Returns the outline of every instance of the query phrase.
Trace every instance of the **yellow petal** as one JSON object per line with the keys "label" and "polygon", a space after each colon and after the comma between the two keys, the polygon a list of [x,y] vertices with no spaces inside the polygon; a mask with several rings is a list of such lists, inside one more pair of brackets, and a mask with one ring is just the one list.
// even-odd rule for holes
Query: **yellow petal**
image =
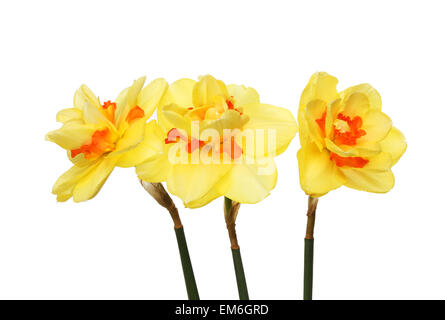
{"label": "yellow petal", "polygon": [[162,127],[164,131],[168,132],[172,128],[176,128],[185,130],[186,132],[190,132],[191,126],[191,122],[189,118],[183,116],[188,112],[186,108],[179,106],[175,104],[171,104],[160,107],[163,121]]}
{"label": "yellow petal", "polygon": [[249,104],[243,106],[243,113],[248,116],[249,120],[243,127],[243,131],[250,130],[262,130],[264,133],[264,137],[265,141],[269,141],[269,135],[275,135],[276,150],[267,150],[270,148],[264,148],[264,154],[256,154],[256,156],[265,156],[274,153],[278,155],[285,151],[289,144],[295,136],[297,129],[297,124],[292,114],[289,110],[271,105],[265,104]]}
{"label": "yellow petal", "polygon": [[240,106],[240,107],[247,104],[258,104],[260,103],[260,99],[258,94],[256,90],[252,88],[243,86],[244,85],[236,85],[232,84],[227,86],[228,92],[228,94],[234,98],[235,102],[235,106]]}
{"label": "yellow petal", "polygon": [[298,116],[298,121],[300,128],[300,142],[302,145],[309,141],[309,135],[307,125],[305,118],[305,113],[306,107],[309,102],[313,100],[321,100],[328,104],[335,100],[339,98],[336,87],[338,82],[336,78],[324,72],[317,72],[312,76],[304,90],[301,96],[300,100]]}
{"label": "yellow petal", "polygon": [[347,101],[351,95],[355,94],[356,93],[361,93],[366,95],[369,101],[370,109],[372,110],[376,110],[380,111],[382,107],[382,103],[380,95],[375,88],[368,84],[361,84],[359,85],[353,86],[339,93],[342,99],[342,100]]}
{"label": "yellow petal", "polygon": [[171,174],[172,166],[168,159],[168,153],[162,153],[156,154],[146,159],[141,163],[136,166],[136,172],[139,178],[145,181],[150,182],[162,182],[166,181],[168,176]]}
{"label": "yellow petal", "polygon": [[219,197],[224,195],[225,191],[223,191],[227,189],[227,181],[226,179],[222,179],[213,186],[205,195],[198,199],[184,203],[187,208],[198,208],[208,204],[209,203]]}
{"label": "yellow petal", "polygon": [[333,124],[338,115],[341,111],[344,106],[341,102],[341,101],[342,100],[338,99],[333,101],[327,105],[326,113],[325,130],[325,136],[328,137],[332,138]]}
{"label": "yellow petal", "polygon": [[359,169],[351,168],[341,168],[341,170],[344,175],[346,179],[345,185],[351,188],[364,191],[376,193],[385,193],[389,191],[394,185],[394,178],[393,174],[390,170],[381,172],[377,172],[372,170]]}
{"label": "yellow petal", "polygon": [[389,133],[380,143],[383,151],[391,154],[392,160],[392,165],[395,165],[406,150],[407,144],[403,133],[396,128],[392,127]]}
{"label": "yellow petal", "polygon": [[90,141],[93,134],[99,127],[89,124],[90,125],[67,122],[69,123],[64,124],[60,129],[49,132],[46,136],[46,139],[57,144],[64,149],[69,150],[76,149]]}
{"label": "yellow petal", "polygon": [[62,193],[69,189],[73,186],[83,177],[93,169],[97,166],[97,162],[93,162],[88,166],[81,167],[75,166],[72,167],[58,178],[53,187],[52,192],[53,194],[57,194]]}
{"label": "yellow petal", "polygon": [[120,110],[122,110],[126,107],[127,103],[127,95],[130,88],[129,86],[128,88],[126,88],[120,92],[115,101],[116,104],[115,119],[117,119],[116,114],[117,116],[117,110],[119,110],[119,112],[123,112]]}
{"label": "yellow petal", "polygon": [[76,108],[66,108],[68,109],[63,109],[58,112],[56,118],[57,121],[62,123],[66,123],[71,121],[82,120],[82,112],[80,109]]}
{"label": "yellow petal", "polygon": [[163,78],[159,78],[154,80],[143,89],[141,91],[137,98],[137,105],[144,110],[145,116],[148,119],[153,113],[157,106],[158,106],[164,95],[169,84]]}
{"label": "yellow petal", "polygon": [[71,186],[71,187],[61,192],[57,193],[57,198],[56,198],[58,202],[64,202],[68,200],[72,197],[72,193],[74,188],[74,186]]}
{"label": "yellow petal", "polygon": [[359,145],[351,146],[344,145],[340,146],[336,145],[332,140],[326,138],[324,139],[326,147],[329,151],[333,152],[343,157],[365,157],[365,158],[377,155],[382,151],[381,147],[379,143],[363,143]]}
{"label": "yellow petal", "polygon": [[199,80],[193,88],[193,104],[195,107],[199,107],[207,105],[211,105],[215,104],[216,100],[215,100],[217,96],[221,96],[225,98],[229,97],[227,89],[225,85],[222,81],[216,79],[210,75],[206,75],[199,78]]}
{"label": "yellow petal", "polygon": [[[116,127],[118,127],[121,133],[124,129],[122,128],[129,111],[136,106],[138,96],[144,84],[146,77],[142,77],[134,81],[133,85],[129,87],[127,91],[123,91],[126,93],[122,93],[118,96],[119,103],[117,103],[117,107],[115,111],[115,119]],[[125,94],[125,98],[121,95]]]}
{"label": "yellow petal", "polygon": [[99,99],[86,85],[82,85],[76,92],[74,96],[73,104],[75,108],[77,108],[81,110],[84,110],[84,106],[86,102],[97,109],[101,107]]}
{"label": "yellow petal", "polygon": [[378,142],[385,138],[388,134],[392,126],[392,122],[390,118],[385,114],[379,111],[375,110],[370,110],[363,119],[362,129],[366,131],[366,134],[357,140],[358,144],[369,142]]}
{"label": "yellow petal", "polygon": [[189,107],[193,106],[192,94],[194,85],[196,84],[196,80],[188,79],[184,78],[176,81],[169,85],[167,91],[164,96],[162,100],[162,105],[165,105],[173,103],[185,107]]}
{"label": "yellow petal", "polygon": [[67,150],[67,155],[69,159],[72,163],[78,167],[82,167],[89,166],[92,162],[91,160],[87,159],[85,159],[85,157],[84,153],[80,153],[73,158],[71,155],[71,151],[69,150]]}
{"label": "yellow petal", "polygon": [[343,185],[345,181],[344,177],[337,167],[334,162],[330,160],[330,153],[324,148],[321,152],[314,143],[309,143],[302,146],[302,147],[297,154],[299,166],[300,183],[303,190],[309,195],[317,197],[325,194]]}
{"label": "yellow petal", "polygon": [[222,138],[223,135],[223,129],[233,129],[240,128],[250,119],[246,115],[242,115],[238,112],[234,110],[229,110],[224,112],[221,117],[215,120],[205,120],[200,123],[200,131],[208,129],[213,129],[217,131]]}
{"label": "yellow petal", "polygon": [[145,118],[141,118],[132,121],[129,125],[124,134],[117,142],[116,147],[114,153],[121,153],[125,152],[139,144],[143,140],[144,136],[146,120]]}
{"label": "yellow petal", "polygon": [[277,178],[277,170],[273,158],[261,158],[263,159],[258,159],[252,164],[245,163],[235,164],[230,172],[227,176],[228,184],[227,190],[225,194],[228,198],[241,203],[256,203],[262,200],[269,195],[270,192],[275,186]]}
{"label": "yellow petal", "polygon": [[187,108],[193,106],[192,96],[193,88],[196,82],[196,81],[189,79],[180,79],[170,84],[157,110],[157,119],[159,124],[163,130],[167,132],[171,129],[171,125],[165,117],[162,112],[162,106],[173,104]]}
{"label": "yellow petal", "polygon": [[336,87],[338,82],[336,78],[324,72],[317,72],[310,78],[309,82],[303,92],[301,98],[300,103],[300,107],[305,107],[310,101],[318,99],[329,103],[339,98]]}
{"label": "yellow petal", "polygon": [[113,126],[107,118],[103,114],[100,110],[101,106],[98,98],[93,93],[86,85],[82,85],[76,92],[74,96],[74,107],[81,110],[84,121],[88,124],[106,124],[111,127]]}
{"label": "yellow petal", "polygon": [[95,168],[88,173],[88,174],[81,178],[74,188],[73,193],[73,200],[76,202],[80,202],[88,200],[94,197],[99,191],[113,170],[117,161],[118,157],[107,157],[102,159],[101,159]]}
{"label": "yellow petal", "polygon": [[326,102],[319,100],[311,100],[306,107],[305,115],[308,131],[311,141],[315,143],[320,150],[324,147],[324,143],[323,138],[325,136],[316,120],[321,119],[327,107]]}
{"label": "yellow petal", "polygon": [[171,174],[167,178],[167,185],[169,192],[179,197],[186,203],[196,200],[207,194],[210,190],[230,169],[232,165],[218,164],[174,164]]}
{"label": "yellow petal", "polygon": [[378,171],[382,172],[390,170],[392,166],[392,158],[390,154],[385,152],[381,152],[375,156],[369,157],[366,159],[370,161],[363,167],[364,170],[373,171]]}
{"label": "yellow petal", "polygon": [[161,129],[157,124],[154,119],[145,125],[145,129],[144,138],[136,147],[124,153],[120,158],[116,166],[125,167],[132,167],[138,164],[143,162],[154,155],[161,153],[164,147],[163,140],[165,137]]}
{"label": "yellow petal", "polygon": [[365,94],[358,92],[352,94],[348,96],[346,100],[344,100],[345,106],[343,110],[342,109],[342,114],[348,116],[352,119],[356,116],[362,117],[362,121],[363,119],[370,109],[370,103],[368,98]]}

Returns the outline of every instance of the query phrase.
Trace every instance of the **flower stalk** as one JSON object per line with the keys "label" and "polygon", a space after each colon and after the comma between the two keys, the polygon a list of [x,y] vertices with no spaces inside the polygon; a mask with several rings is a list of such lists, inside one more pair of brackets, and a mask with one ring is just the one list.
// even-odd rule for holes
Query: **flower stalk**
{"label": "flower stalk", "polygon": [[308,199],[307,222],[305,241],[304,260],[304,287],[303,300],[312,300],[313,276],[314,236],[314,228],[315,224],[316,210],[318,202],[318,198],[313,197],[309,196]]}
{"label": "flower stalk", "polygon": [[233,201],[225,196],[224,201],[224,207],[225,219],[231,245],[232,254],[237,284],[239,295],[239,300],[249,300],[247,285],[239,246],[236,233],[236,220],[240,205],[240,203]]}
{"label": "flower stalk", "polygon": [[174,223],[174,227],[178,245],[187,292],[189,300],[200,300],[199,295],[195,279],[191,261],[189,253],[182,223],[177,209],[173,201],[161,183],[151,183],[140,180],[141,184],[148,193],[162,206],[168,210]]}

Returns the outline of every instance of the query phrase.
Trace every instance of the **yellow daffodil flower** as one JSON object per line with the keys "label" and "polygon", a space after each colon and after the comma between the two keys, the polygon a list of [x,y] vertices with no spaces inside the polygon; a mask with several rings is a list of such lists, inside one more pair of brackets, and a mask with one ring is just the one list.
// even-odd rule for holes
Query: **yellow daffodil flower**
{"label": "yellow daffodil flower", "polygon": [[57,121],[64,123],[60,129],[50,132],[46,135],[46,139],[55,143],[67,150],[69,159],[73,162],[74,166],[58,178],[54,186],[52,192],[57,195],[57,201],[65,201],[72,197],[75,202],[85,201],[90,199],[96,195],[103,185],[115,166],[126,167],[136,166],[139,152],[141,151],[135,148],[143,141],[145,134],[146,120],[151,116],[165,92],[168,85],[164,79],[156,79],[142,90],[146,77],[141,77],[130,87],[122,91],[114,102],[108,101],[102,103],[87,86],[83,85],[77,90],[74,96],[73,108],[63,109],[57,115]]}
{"label": "yellow daffodil flower", "polygon": [[152,155],[137,167],[137,173],[140,178],[148,182],[161,182],[166,181],[168,190],[181,198],[186,206],[191,208],[200,207],[219,197],[224,195],[233,200],[242,203],[256,203],[264,199],[275,186],[277,173],[273,157],[283,152],[297,132],[296,121],[288,110],[274,106],[260,103],[259,95],[254,89],[236,85],[226,85],[221,81],[208,75],[200,78],[198,82],[190,79],[181,79],[170,85],[158,109],[158,122],[151,122],[147,131],[147,139],[139,146],[140,150],[151,149]]}
{"label": "yellow daffodil flower", "polygon": [[352,188],[365,191],[379,193],[387,192],[394,186],[394,178],[391,168],[400,158],[405,151],[407,146],[403,134],[393,126],[390,118],[381,111],[382,105],[379,93],[370,84],[362,84],[351,87],[339,93],[335,90],[338,80],[326,73],[315,73],[304,90],[301,97],[298,118],[300,129],[300,136],[301,148],[298,153],[299,170],[301,187],[308,195],[316,197],[323,195],[343,185]]}

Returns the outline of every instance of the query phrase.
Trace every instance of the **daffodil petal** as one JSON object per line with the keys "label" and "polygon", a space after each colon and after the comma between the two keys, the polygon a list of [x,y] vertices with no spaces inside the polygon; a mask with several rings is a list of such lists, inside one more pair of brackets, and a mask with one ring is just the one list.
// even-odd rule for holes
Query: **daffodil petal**
{"label": "daffodil petal", "polygon": [[365,94],[368,98],[369,102],[369,106],[371,110],[375,110],[380,111],[382,107],[382,103],[380,95],[375,88],[373,88],[370,84],[364,83],[366,84],[362,84],[354,86],[353,86],[341,92],[340,91],[340,96],[344,101],[348,100],[350,96],[356,93],[361,93]]}
{"label": "daffodil petal", "polygon": [[222,138],[223,134],[223,130],[228,129],[233,129],[240,128],[250,119],[246,115],[242,115],[238,112],[234,110],[229,110],[224,112],[221,117],[215,120],[203,120],[200,124],[200,130],[202,131],[207,129],[211,129],[215,130],[219,133]]}
{"label": "daffodil petal", "polygon": [[150,182],[162,182],[166,181],[168,176],[171,174],[172,166],[168,159],[168,153],[160,153],[150,157],[141,163],[136,166],[136,172],[139,178],[145,181]]}
{"label": "daffodil petal", "polygon": [[115,119],[116,126],[121,133],[123,131],[122,126],[130,110],[137,105],[138,96],[144,84],[146,77],[141,77],[134,81],[132,86],[129,87],[125,93],[125,99],[119,94],[119,103],[117,103],[117,107],[115,111]]}
{"label": "daffodil petal", "polygon": [[332,136],[334,122],[338,115],[341,111],[344,106],[341,102],[341,100],[337,99],[328,104],[326,110],[325,131],[325,136],[329,138]]}
{"label": "daffodil petal", "polygon": [[86,85],[82,85],[76,92],[74,96],[74,102],[73,100],[74,107],[81,110],[83,119],[86,124],[106,124],[111,130],[115,130],[113,125],[104,115],[100,110],[101,107],[99,99],[93,93]]}
{"label": "daffodil petal", "polygon": [[144,117],[139,119],[133,120],[126,130],[122,138],[118,140],[114,153],[121,153],[125,152],[139,144],[143,140],[144,136],[146,120]]}
{"label": "daffodil petal", "polygon": [[[71,168],[60,176],[55,183],[52,190],[52,194],[64,194],[66,196],[73,188],[77,182],[90,172],[97,166],[98,162],[91,162],[89,166],[80,167],[76,166],[71,167]],[[64,199],[66,200],[70,198]]]}
{"label": "daffodil petal", "polygon": [[100,190],[110,174],[113,170],[118,159],[118,157],[107,157],[100,160],[97,166],[92,170],[78,182],[74,188],[73,193],[73,200],[76,202],[80,202],[88,200],[94,197]]}
{"label": "daffodil petal", "polygon": [[162,152],[164,146],[163,141],[163,133],[161,129],[157,124],[155,120],[153,120],[146,124],[145,125],[145,130],[144,137],[143,141],[139,143],[136,147],[126,152],[122,155],[117,163],[117,166],[124,167],[132,167],[141,163],[153,156],[158,154]]}
{"label": "daffodil petal", "polygon": [[193,100],[192,96],[193,88],[197,81],[191,79],[183,78],[185,79],[180,79],[176,81],[169,85],[167,91],[164,96],[162,100],[162,105],[165,105],[173,103],[182,106],[186,107],[193,106]]}
{"label": "daffodil petal", "polygon": [[368,170],[377,171],[381,172],[390,170],[392,166],[392,158],[390,154],[385,152],[380,152],[380,153],[374,156],[373,156],[366,159],[370,161],[363,167],[364,170]]}
{"label": "daffodil petal", "polygon": [[278,155],[285,151],[297,132],[297,124],[292,114],[289,110],[271,105],[265,104],[249,104],[243,106],[243,113],[249,117],[249,121],[243,126],[243,131],[250,130],[263,130],[265,141],[269,141],[269,135],[275,135],[275,140],[276,150],[266,150],[270,148],[264,148],[264,154],[256,154],[256,157],[268,156],[273,154]]}
{"label": "daffodil petal", "polygon": [[243,86],[244,85],[238,85],[232,84],[227,86],[228,91],[229,95],[233,97],[235,101],[235,105],[238,106],[242,107],[243,105],[250,104],[259,104],[260,102],[260,98],[256,90],[252,88]]}
{"label": "daffodil petal", "polygon": [[235,201],[242,203],[256,203],[262,200],[269,195],[270,192],[275,186],[277,178],[277,170],[273,158],[262,158],[255,161],[256,162],[251,164],[245,163],[235,164],[226,178],[229,182],[225,196]]}
{"label": "daffodil petal", "polygon": [[330,154],[328,150],[324,149],[321,152],[314,143],[309,143],[302,146],[302,147],[297,154],[299,166],[300,183],[302,188],[306,194],[317,197],[325,194],[341,186],[345,183],[345,179],[333,161],[330,160]]}
{"label": "daffodil petal", "polygon": [[317,121],[317,120],[322,118],[323,115],[326,110],[327,106],[325,102],[321,100],[311,100],[306,107],[306,112],[305,116],[309,130],[309,134],[312,140],[318,147],[320,150],[324,147],[323,138],[324,134],[321,129]]}
{"label": "daffodil petal", "polygon": [[94,93],[85,85],[81,85],[81,86],[76,92],[74,96],[73,104],[75,108],[77,108],[84,111],[84,106],[86,102],[97,109],[99,109],[101,105],[98,97],[94,95]]}
{"label": "daffodil petal", "polygon": [[385,114],[379,111],[375,110],[370,110],[363,119],[362,118],[363,122],[362,129],[367,133],[357,140],[358,144],[369,142],[378,142],[385,138],[388,134],[392,126],[392,120]]}
{"label": "daffodil petal", "polygon": [[93,133],[98,129],[98,127],[90,124],[89,125],[74,123],[69,122],[63,125],[60,129],[49,132],[46,136],[46,139],[57,144],[64,149],[69,150],[75,149],[89,142]]}
{"label": "daffodil petal", "polygon": [[340,156],[345,157],[367,157],[374,156],[381,152],[381,148],[380,144],[376,143],[364,143],[360,145],[356,146],[348,146],[344,145],[340,146],[336,145],[332,140],[325,138],[324,140],[326,147],[329,151],[333,152]]}
{"label": "daffodil petal", "polygon": [[394,176],[391,170],[381,172],[377,172],[373,170],[358,169],[352,168],[347,168],[345,167],[340,169],[346,179],[345,185],[351,188],[363,191],[371,192],[376,193],[385,193],[392,189],[394,185]]}
{"label": "daffodil petal", "polygon": [[355,92],[348,96],[346,100],[344,100],[345,104],[345,106],[343,110],[342,109],[342,114],[348,116],[352,119],[357,116],[361,117],[363,119],[370,109],[370,103],[368,97],[364,94],[359,92]]}
{"label": "daffodil petal", "polygon": [[171,129],[171,125],[168,121],[163,114],[162,110],[162,106],[168,105],[173,104],[185,107],[189,107],[193,106],[192,94],[194,85],[196,84],[196,81],[191,79],[181,79],[176,81],[169,85],[167,90],[160,104],[160,106],[157,110],[157,119],[159,124],[163,130],[167,132]]}
{"label": "daffodil petal", "polygon": [[226,98],[229,96],[227,89],[225,85],[222,81],[216,79],[209,75],[200,77],[198,82],[194,85],[193,90],[193,105],[196,107],[200,107],[206,105],[213,105],[216,101],[216,97],[219,96]]}
{"label": "daffodil petal", "polygon": [[144,110],[145,116],[147,119],[152,115],[157,106],[158,106],[164,95],[168,86],[168,84],[165,79],[159,78],[154,80],[142,89],[139,95],[138,95],[136,104]]}
{"label": "daffodil petal", "polygon": [[69,159],[74,165],[78,167],[83,167],[88,166],[93,162],[90,160],[86,159],[84,153],[80,153],[78,154],[73,158],[71,155],[71,150],[67,150],[67,155]]}
{"label": "daffodil petal", "polygon": [[384,152],[391,154],[392,160],[392,165],[395,165],[406,150],[407,144],[404,136],[402,132],[393,126],[390,131],[386,137],[380,142],[381,147]]}
{"label": "daffodil petal", "polygon": [[300,142],[302,146],[306,143],[310,143],[308,132],[307,123],[305,117],[306,107],[309,102],[313,100],[320,100],[324,101],[328,104],[335,100],[339,98],[336,87],[337,87],[338,80],[334,77],[324,72],[318,72],[313,74],[304,90],[303,91],[300,100],[298,116],[298,121],[300,128]]}
{"label": "daffodil petal", "polygon": [[184,203],[184,205],[188,208],[198,208],[206,205],[217,198],[224,195],[227,188],[228,183],[227,179],[222,179],[214,185],[206,194],[198,199]]}
{"label": "daffodil petal", "polygon": [[58,112],[56,116],[57,121],[62,123],[66,123],[71,121],[82,120],[82,112],[80,109],[76,108],[66,108],[68,109],[63,109]]}
{"label": "daffodil petal", "polygon": [[339,98],[336,87],[337,87],[338,82],[337,78],[334,77],[325,72],[318,72],[313,74],[308,83],[302,94],[300,102],[300,106],[306,106],[310,101],[319,99],[328,103]]}
{"label": "daffodil petal", "polygon": [[164,121],[162,128],[167,132],[172,128],[176,128],[185,130],[186,132],[190,132],[191,128],[191,123],[190,119],[183,117],[187,111],[187,109],[179,106],[175,104],[171,104],[160,107]]}
{"label": "daffodil petal", "polygon": [[174,164],[171,174],[167,177],[167,186],[169,191],[173,194],[178,196],[186,203],[196,200],[206,195],[209,191],[230,169],[232,165],[218,164]]}

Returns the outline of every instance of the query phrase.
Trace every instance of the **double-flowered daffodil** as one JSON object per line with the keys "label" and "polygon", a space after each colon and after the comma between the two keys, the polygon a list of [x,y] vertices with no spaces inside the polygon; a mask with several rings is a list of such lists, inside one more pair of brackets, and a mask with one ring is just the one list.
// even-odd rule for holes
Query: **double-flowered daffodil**
{"label": "double-flowered daffodil", "polygon": [[57,121],[63,123],[61,128],[47,134],[46,138],[67,150],[68,156],[74,165],[57,180],[53,188],[53,193],[57,195],[57,201],[65,201],[72,197],[75,202],[88,200],[95,196],[113,170],[115,166],[126,167],[135,166],[142,150],[136,148],[143,140],[145,136],[146,121],[153,113],[164,94],[168,85],[164,79],[156,79],[144,88],[145,76],[134,82],[132,86],[122,91],[114,102],[108,101],[102,103],[87,86],[83,85],[77,90],[74,96],[74,107],[61,110],[57,115]]}
{"label": "double-flowered daffodil", "polygon": [[381,111],[382,105],[379,93],[370,84],[363,84],[351,87],[339,93],[336,88],[338,80],[326,73],[315,73],[304,90],[301,97],[298,116],[300,135],[301,148],[298,153],[298,157],[301,187],[308,195],[316,197],[323,195],[343,185],[356,189],[371,192],[382,193],[387,192],[394,186],[394,178],[391,168],[399,159],[406,149],[406,143],[403,134],[393,126],[390,118]]}
{"label": "double-flowered daffodil", "polygon": [[264,199],[275,186],[277,174],[273,156],[282,153],[287,147],[297,131],[296,121],[288,110],[274,106],[260,103],[259,95],[254,89],[236,85],[227,85],[207,74],[196,81],[189,79],[182,79],[170,84],[158,110],[158,124],[154,121],[149,123],[149,129],[146,133],[146,138],[139,148],[145,150],[151,149],[151,154],[141,152],[141,157],[146,156],[146,160],[136,167],[139,178],[148,182],[161,182],[166,181],[168,190],[181,198],[186,206],[191,208],[200,207],[223,195],[239,203],[255,203]]}

